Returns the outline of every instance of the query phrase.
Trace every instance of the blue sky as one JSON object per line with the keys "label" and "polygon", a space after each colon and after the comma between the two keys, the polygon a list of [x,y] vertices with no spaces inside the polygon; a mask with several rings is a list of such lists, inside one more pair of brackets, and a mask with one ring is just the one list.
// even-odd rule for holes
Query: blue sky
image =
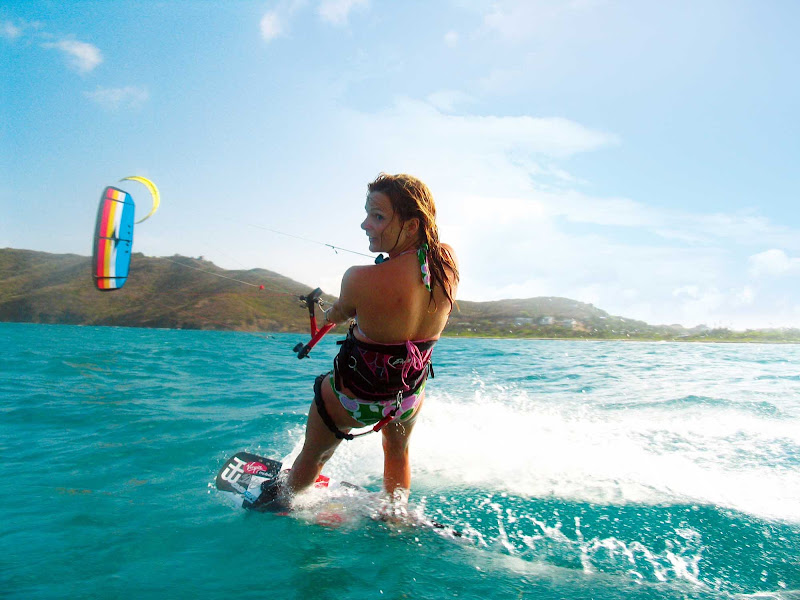
{"label": "blue sky", "polygon": [[[96,206],[103,188],[130,174],[149,177],[161,188],[162,209],[135,230],[134,250],[150,255],[201,255],[226,268],[264,267],[335,294],[344,269],[367,259],[273,233],[267,227],[366,253],[366,237],[360,229],[366,184],[380,172],[411,172],[426,181],[436,197],[442,238],[456,247],[462,266],[461,299],[474,300],[560,295],[591,303],[614,314],[660,323],[735,327],[800,326],[800,119],[800,80],[797,76],[799,2],[715,0],[676,2],[577,0],[550,3],[533,0],[398,2],[370,0],[298,0],[251,2],[47,2],[28,0],[0,5],[0,246],[89,255]],[[149,209],[146,190],[127,182],[141,216]]]}

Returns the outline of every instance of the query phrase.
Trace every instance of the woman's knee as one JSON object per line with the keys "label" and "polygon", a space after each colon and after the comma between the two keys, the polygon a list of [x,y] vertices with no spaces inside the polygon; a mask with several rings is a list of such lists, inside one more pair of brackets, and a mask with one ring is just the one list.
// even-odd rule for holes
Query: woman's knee
{"label": "woman's knee", "polygon": [[400,455],[408,452],[409,443],[410,443],[409,431],[401,433],[396,431],[384,431],[383,440],[382,440],[384,452],[388,455]]}
{"label": "woman's knee", "polygon": [[305,444],[295,461],[295,465],[305,465],[310,468],[314,468],[321,469],[331,458],[335,452],[336,447],[330,448],[323,448],[316,446]]}

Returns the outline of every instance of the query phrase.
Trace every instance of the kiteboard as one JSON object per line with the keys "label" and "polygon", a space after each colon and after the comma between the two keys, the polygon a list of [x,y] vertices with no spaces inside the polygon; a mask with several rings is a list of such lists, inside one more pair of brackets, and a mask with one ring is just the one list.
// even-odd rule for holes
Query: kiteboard
{"label": "kiteboard", "polygon": [[[216,476],[215,484],[217,489],[232,496],[244,508],[261,512],[276,512],[280,514],[288,514],[289,508],[278,506],[277,510],[269,501],[263,502],[262,494],[270,494],[271,486],[281,474],[287,472],[280,461],[267,458],[241,450],[226,461]],[[353,519],[353,515],[342,502],[335,500],[337,495],[355,496],[365,504],[369,504],[369,498],[376,496],[362,487],[348,482],[336,480],[321,474],[313,484],[316,489],[331,492],[332,498],[318,506],[312,519],[322,526],[337,527]],[[416,527],[429,527],[451,537],[462,538],[463,533],[453,528],[428,519],[409,518],[406,514],[405,522]],[[378,513],[368,515],[374,520],[387,520]]]}
{"label": "kiteboard", "polygon": [[[240,451],[227,460],[217,475],[215,482],[217,490],[231,494],[241,501],[241,507],[262,512],[267,511],[283,513],[288,512],[288,508],[276,507],[271,503],[262,498],[262,494],[270,494],[271,488],[284,469],[281,462],[244,451]],[[321,474],[314,483],[314,488],[330,490],[345,489],[367,493],[364,488],[351,483],[338,481]]]}

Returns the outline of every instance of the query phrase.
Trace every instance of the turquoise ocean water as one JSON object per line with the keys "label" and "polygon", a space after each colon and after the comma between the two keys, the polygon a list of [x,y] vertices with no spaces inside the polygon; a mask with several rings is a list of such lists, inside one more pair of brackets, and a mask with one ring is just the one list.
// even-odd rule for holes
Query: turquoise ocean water
{"label": "turquoise ocean water", "polygon": [[[426,527],[391,525],[369,518],[370,507],[345,506],[352,518],[338,528],[315,523],[315,504],[331,501],[318,491],[307,496],[305,509],[290,517],[245,512],[212,487],[214,476],[229,454],[245,449],[288,461],[299,449],[314,375],[328,369],[336,348],[331,335],[306,360],[298,361],[290,349],[305,336],[9,324],[0,324],[0,451],[3,467],[0,483],[0,598],[390,598],[800,598],[800,346],[444,339],[434,353],[436,373],[414,436],[412,512],[464,531],[462,540]],[[326,470],[327,474],[379,490],[382,466],[379,435],[343,445]]]}

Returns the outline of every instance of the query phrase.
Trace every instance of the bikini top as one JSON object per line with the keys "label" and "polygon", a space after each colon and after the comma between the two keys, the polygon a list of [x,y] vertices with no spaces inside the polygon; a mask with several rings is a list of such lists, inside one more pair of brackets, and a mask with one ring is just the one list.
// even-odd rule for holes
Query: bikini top
{"label": "bikini top", "polygon": [[[345,387],[352,391],[359,399],[374,401],[396,400],[399,396],[406,397],[412,395],[426,380],[429,374],[434,377],[431,358],[436,339],[409,341],[399,344],[381,344],[372,340],[366,341],[356,338],[353,332],[357,325],[353,324],[344,340],[336,342],[342,346],[334,361],[335,387],[340,391]],[[360,333],[366,337],[359,328]]]}

